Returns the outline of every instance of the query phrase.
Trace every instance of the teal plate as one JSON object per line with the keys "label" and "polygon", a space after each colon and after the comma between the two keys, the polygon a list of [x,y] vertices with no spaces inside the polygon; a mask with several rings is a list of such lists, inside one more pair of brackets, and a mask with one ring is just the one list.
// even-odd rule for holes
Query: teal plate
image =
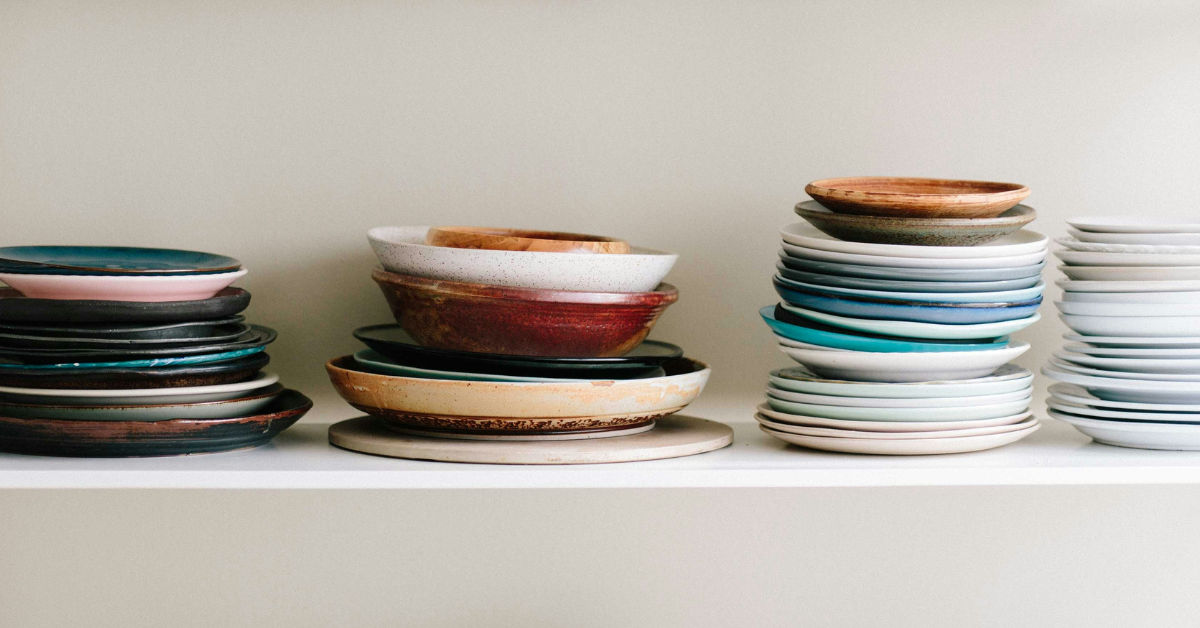
{"label": "teal plate", "polygon": [[778,334],[789,339],[825,347],[857,351],[898,353],[918,352],[976,351],[990,349],[1000,349],[1008,346],[1008,336],[991,339],[987,342],[953,343],[930,341],[917,341],[871,335],[863,335],[840,331],[817,324],[805,325],[792,324],[778,320],[775,315],[775,306],[764,306],[759,312],[765,322]]}
{"label": "teal plate", "polygon": [[211,274],[235,271],[241,268],[241,262],[231,257],[203,252],[174,249],[96,246],[15,246],[0,248],[0,267],[4,272],[32,274],[85,275],[150,275]]}
{"label": "teal plate", "polygon": [[85,362],[50,364],[20,364],[0,363],[0,369],[9,372],[15,372],[33,370],[59,370],[109,368],[140,368],[163,367],[213,363],[231,360],[265,351],[265,345],[246,349],[210,354],[117,362],[99,362],[89,363]]}

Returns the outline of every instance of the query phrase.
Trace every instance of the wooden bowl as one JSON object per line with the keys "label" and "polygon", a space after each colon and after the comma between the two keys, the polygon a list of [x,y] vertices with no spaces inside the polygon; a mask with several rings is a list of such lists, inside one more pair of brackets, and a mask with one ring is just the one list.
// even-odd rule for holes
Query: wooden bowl
{"label": "wooden bowl", "polygon": [[845,241],[872,243],[929,246],[976,246],[990,242],[1017,231],[1036,218],[1036,211],[1031,207],[1019,204],[995,218],[966,219],[962,218],[905,218],[885,216],[868,216],[834,213],[815,201],[805,201],[796,205],[795,212],[824,233]]}
{"label": "wooden bowl", "polygon": [[572,253],[627,254],[631,251],[629,244],[623,240],[591,235],[559,232],[461,226],[430,227],[425,243],[432,246],[471,249]]}
{"label": "wooden bowl", "polygon": [[678,299],[678,291],[670,284],[660,284],[657,290],[649,292],[583,292],[518,288],[448,281],[391,273],[377,267],[371,276],[380,287],[398,324],[422,345],[437,348],[510,355],[572,357],[617,357],[629,352],[643,341],[666,308]]}
{"label": "wooden bowl", "polygon": [[1031,193],[1028,188],[1020,184],[976,181],[914,178],[876,177],[857,177],[818,180],[807,185],[805,191],[822,205],[834,212],[859,215],[922,218],[992,218],[1000,215],[1025,199]]}

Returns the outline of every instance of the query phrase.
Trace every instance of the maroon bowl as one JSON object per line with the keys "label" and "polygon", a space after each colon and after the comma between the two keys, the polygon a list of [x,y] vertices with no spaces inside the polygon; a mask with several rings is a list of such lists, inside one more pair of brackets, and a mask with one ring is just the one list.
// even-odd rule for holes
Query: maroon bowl
{"label": "maroon bowl", "polygon": [[513,355],[566,357],[615,357],[623,355],[639,345],[646,337],[663,311],[678,299],[678,290],[669,284],[660,284],[656,291],[627,293],[570,291],[507,287],[432,279],[394,273],[376,267],[371,276],[379,285],[398,324],[422,345],[447,349]]}

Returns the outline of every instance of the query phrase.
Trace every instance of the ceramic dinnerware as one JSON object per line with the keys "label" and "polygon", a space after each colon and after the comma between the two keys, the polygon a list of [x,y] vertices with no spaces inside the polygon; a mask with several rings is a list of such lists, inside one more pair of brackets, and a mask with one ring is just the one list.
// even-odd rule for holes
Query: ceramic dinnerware
{"label": "ceramic dinnerware", "polygon": [[1146,304],[1200,304],[1200,292],[1192,291],[1168,292],[1090,292],[1064,291],[1062,300],[1067,303]]}
{"label": "ceramic dinnerware", "polygon": [[777,399],[804,404],[814,404],[826,406],[840,406],[864,408],[925,408],[982,406],[1030,399],[1032,393],[1031,387],[1003,393],[966,396],[920,398],[897,398],[851,397],[796,392],[778,387],[771,383],[766,390],[767,394]]}
{"label": "ceramic dinnerware", "polygon": [[1162,423],[1187,424],[1200,425],[1200,413],[1179,413],[1163,411],[1135,411],[1097,408],[1085,405],[1075,404],[1051,397],[1047,402],[1048,408],[1073,415],[1103,420]]}
{"label": "ceramic dinnerware", "polygon": [[254,415],[272,403],[285,389],[277,384],[260,390],[251,395],[227,400],[192,403],[176,403],[157,405],[115,405],[111,404],[97,405],[64,404],[60,405],[17,403],[0,401],[0,417],[7,417],[27,419],[49,419],[111,421],[157,421],[179,419],[223,419]]}
{"label": "ceramic dinnerware", "polygon": [[249,305],[251,294],[240,288],[224,288],[208,299],[183,301],[141,302],[128,301],[37,299],[26,297],[13,288],[0,288],[0,320],[7,323],[52,324],[93,324],[106,323],[129,324],[170,323],[225,319],[241,312]]}
{"label": "ceramic dinnerware", "polygon": [[[1160,359],[1170,360],[1177,359],[1200,359],[1200,348],[1175,348],[1167,347],[1163,348],[1111,347],[1095,346],[1081,342],[1071,342],[1063,346],[1064,351],[1091,356],[1114,358],[1135,358],[1155,360]],[[1090,338],[1085,336],[1076,336],[1080,338]],[[1200,339],[1195,339],[1199,344]]]}
{"label": "ceramic dinnerware", "polygon": [[[208,344],[192,344],[180,346],[160,346],[154,343],[125,344],[117,346],[71,348],[21,348],[0,346],[0,358],[19,361],[25,365],[61,364],[71,362],[83,363],[144,361],[152,363],[143,366],[195,363],[228,359],[262,350],[276,339],[277,333],[271,328],[250,324],[250,329],[232,340]],[[10,365],[0,364],[0,368],[6,368]]]}
{"label": "ceramic dinnerware", "polygon": [[780,306],[788,312],[806,319],[834,327],[867,333],[907,338],[915,338],[935,340],[962,340],[986,338],[994,338],[1013,333],[1030,325],[1040,319],[1040,315],[1036,313],[1029,317],[1001,322],[970,324],[943,324],[890,320],[878,320],[834,315],[784,303]]}
{"label": "ceramic dinnerware", "polygon": [[560,232],[461,226],[433,226],[427,231],[425,243],[432,246],[473,249],[605,254],[627,254],[631,250],[626,241],[608,237]]}
{"label": "ceramic dinnerware", "polygon": [[270,357],[264,352],[260,351],[237,359],[200,364],[169,366],[135,367],[123,366],[113,367],[55,369],[0,369],[0,386],[23,387],[53,389],[104,389],[184,387],[227,384],[245,381],[253,378],[269,363]]}
{"label": "ceramic dinnerware", "polygon": [[1059,359],[1050,359],[1047,364],[1052,367],[1061,370],[1085,375],[1126,379],[1159,381],[1200,382],[1200,374],[1188,373],[1151,373],[1128,370],[1112,370],[1095,368],[1072,363]]}
{"label": "ceramic dinnerware", "polygon": [[815,322],[791,313],[781,305],[760,308],[760,316],[775,333],[789,339],[828,348],[856,351],[881,352],[952,352],[975,351],[1008,347],[1008,337],[987,338],[970,341],[955,340],[942,342],[901,338],[870,334],[860,334]]}
{"label": "ceramic dinnerware", "polygon": [[1200,425],[1167,423],[1135,422],[1096,419],[1079,416],[1052,409],[1047,414],[1071,425],[1098,443],[1115,446],[1144,449],[1183,451],[1193,451],[1200,450]]}
{"label": "ceramic dinnerware", "polygon": [[767,402],[770,407],[779,412],[844,420],[879,421],[933,421],[989,419],[1007,416],[1027,411],[1032,401],[1031,392],[1014,401],[979,406],[939,407],[859,407],[826,405],[792,402],[768,395]]}
{"label": "ceramic dinnerware", "polygon": [[1157,381],[1088,375],[1061,369],[1052,363],[1042,367],[1041,372],[1052,380],[1080,386],[1100,399],[1141,403],[1192,404],[1200,403],[1200,387],[1195,382],[1177,381]]}
{"label": "ceramic dinnerware", "polygon": [[93,323],[56,324],[48,323],[38,324],[34,323],[18,324],[0,322],[0,333],[18,336],[32,336],[40,338],[63,338],[133,340],[204,340],[223,333],[222,327],[244,323],[244,316],[234,316],[229,318],[171,323],[145,324]]}
{"label": "ceramic dinnerware", "polygon": [[1068,266],[1133,267],[1193,267],[1200,266],[1200,254],[1162,253],[1128,253],[1058,250],[1055,255]]}
{"label": "ceramic dinnerware", "polygon": [[1056,383],[1049,386],[1049,391],[1053,399],[1058,399],[1079,406],[1086,406],[1101,409],[1110,409],[1134,411],[1192,413],[1196,415],[1196,421],[1200,421],[1200,404],[1140,403],[1136,402],[1116,401],[1102,399],[1093,395],[1083,388],[1072,384]]}
{"label": "ceramic dinnerware", "polygon": [[795,270],[786,266],[782,260],[776,263],[778,275],[788,280],[805,284],[856,290],[892,292],[897,293],[976,293],[1014,291],[1031,288],[1043,284],[1039,274],[1021,279],[990,281],[957,282],[953,281],[914,281],[891,279],[874,279],[859,277],[849,277]]}
{"label": "ceramic dinnerware", "polygon": [[1081,334],[1091,336],[1178,337],[1200,333],[1200,316],[1089,316],[1063,314],[1059,316],[1069,328]]}
{"label": "ceramic dinnerware", "polygon": [[1132,282],[1162,282],[1169,281],[1193,283],[1200,280],[1200,266],[1085,266],[1059,265],[1059,270],[1070,279],[1079,281],[1100,282],[1109,281]]}
{"label": "ceramic dinnerware", "polygon": [[1200,358],[1191,359],[1183,358],[1157,359],[1149,359],[1141,357],[1121,358],[1095,356],[1077,353],[1066,350],[1058,350],[1054,355],[1060,360],[1073,364],[1099,370],[1118,372],[1154,374],[1200,374]]}
{"label": "ceramic dinnerware", "polygon": [[134,302],[164,302],[198,300],[212,298],[248,272],[245,268],[233,272],[162,276],[118,275],[65,275],[0,273],[0,280],[27,297],[38,299],[69,300],[98,300]]}
{"label": "ceramic dinnerware", "polygon": [[1148,303],[1144,302],[1124,303],[1067,302],[1060,301],[1055,304],[1062,313],[1070,315],[1076,315],[1106,317],[1136,317],[1155,316],[1162,317],[1185,316],[1200,316],[1200,302],[1183,302],[1174,304],[1166,303]]}
{"label": "ceramic dinnerware", "polygon": [[855,421],[802,416],[778,412],[771,409],[768,403],[764,402],[757,407],[759,416],[779,425],[802,426],[873,432],[921,432],[968,429],[1012,425],[1024,422],[1033,417],[1032,411],[1005,417],[967,421],[958,420],[905,422],[901,421]]}
{"label": "ceramic dinnerware", "polygon": [[[576,379],[518,376],[427,369],[400,364],[371,349],[365,349],[354,354],[354,360],[363,370],[383,374],[414,378],[441,379],[463,381],[499,381],[518,382],[589,381],[584,379]],[[659,375],[666,375],[659,369]]]}
{"label": "ceramic dinnerware", "polygon": [[815,201],[806,201],[796,205],[795,212],[822,232],[844,241],[923,246],[973,246],[987,243],[1017,231],[1036,218],[1035,209],[1024,205],[1017,205],[994,218],[976,219],[944,218],[917,218],[857,215],[831,212]]}
{"label": "ceramic dinnerware", "polygon": [[777,292],[787,303],[810,310],[850,317],[958,325],[967,324],[993,323],[1027,318],[1035,313],[1041,302],[1041,297],[1023,301],[1006,303],[964,303],[903,300],[842,295],[827,295],[790,286],[777,278],[773,283]]}
{"label": "ceramic dinnerware", "polygon": [[885,177],[849,177],[817,180],[807,184],[805,191],[823,206],[835,212],[848,214],[932,218],[992,218],[1000,215],[1025,199],[1031,191],[1025,186],[1010,183],[922,178]]}
{"label": "ceramic dinnerware", "polygon": [[791,279],[777,274],[774,279],[785,286],[798,290],[817,293],[830,296],[843,296],[912,301],[963,303],[998,303],[1024,301],[1034,299],[1042,295],[1046,286],[1042,281],[1031,287],[1017,290],[957,292],[913,292],[882,290],[871,290],[811,284]]}
{"label": "ceramic dinnerware", "polygon": [[173,249],[130,247],[89,246],[15,246],[0,248],[0,269],[6,272],[40,274],[141,275],[211,274],[232,272],[241,269],[241,262],[231,257],[201,252]]}
{"label": "ceramic dinnerware", "polygon": [[1165,294],[1171,292],[1200,291],[1200,280],[1188,281],[1117,281],[1100,280],[1094,281],[1078,281],[1065,279],[1055,281],[1065,292],[1094,293],[1136,293]]}
{"label": "ceramic dinnerware", "polygon": [[[1049,241],[1047,236],[1028,230],[1023,230],[986,244],[967,246],[923,246],[856,242],[842,240],[822,232],[808,223],[798,222],[784,227],[780,232],[784,242],[805,249],[852,254],[897,257],[925,260],[1008,258],[1040,253],[1046,250]],[[936,267],[937,262],[923,264]]]}
{"label": "ceramic dinnerware", "polygon": [[279,381],[279,375],[267,373],[258,373],[249,379],[234,383],[214,385],[163,387],[139,389],[133,388],[101,390],[93,389],[67,389],[0,387],[0,401],[12,403],[95,406],[100,405],[153,405],[203,403],[230,400],[254,395],[258,391],[271,387]]}
{"label": "ceramic dinnerware", "polygon": [[[929,429],[925,430],[885,431],[864,429],[819,427],[813,426],[792,424],[774,421],[760,413],[754,417],[760,425],[775,431],[799,435],[838,438],[855,438],[885,440],[896,439],[939,438],[951,438],[999,434],[1023,430],[1038,424],[1038,420],[1028,413],[1025,420],[1015,423],[1011,422],[999,425],[971,426],[972,421],[951,422],[955,427],[943,430]],[[846,424],[860,425],[873,422],[867,421],[841,421]],[[1008,416],[999,420],[1009,420]],[[878,421],[874,423],[892,423]]]}
{"label": "ceramic dinnerware", "polygon": [[801,368],[791,368],[772,371],[770,381],[775,388],[810,394],[856,398],[919,399],[962,397],[1008,393],[1029,389],[1033,380],[1033,373],[1023,367],[1007,363],[990,375],[981,378],[903,383],[881,383],[823,379]]}
{"label": "ceramic dinnerware", "polygon": [[979,258],[947,258],[935,259],[881,255],[873,255],[824,250],[799,246],[785,241],[780,244],[787,256],[806,260],[853,265],[882,266],[894,269],[973,270],[1010,268],[1040,264],[1046,257],[1046,250],[1019,255]]}
{"label": "ceramic dinnerware", "polygon": [[1200,232],[1196,233],[1115,233],[1087,232],[1072,228],[1067,231],[1072,237],[1081,242],[1135,245],[1168,246],[1200,246]]}
{"label": "ceramic dinnerware", "polygon": [[1169,223],[1155,217],[1146,217],[1134,215],[1124,215],[1120,216],[1085,216],[1067,220],[1067,224],[1079,231],[1103,233],[1145,234],[1200,234],[1200,222],[1187,222]]}
{"label": "ceramic dinnerware", "polygon": [[89,330],[32,330],[14,334],[9,326],[0,326],[0,347],[63,350],[120,347],[129,349],[164,348],[198,345],[217,345],[234,341],[247,335],[251,330],[250,326],[240,322],[221,325],[207,325],[202,323],[192,327],[157,328],[144,332],[122,332],[84,336],[61,335],[73,333],[85,332]]}
{"label": "ceramic dinnerware", "polygon": [[1144,254],[1157,255],[1200,255],[1200,245],[1189,246],[1185,245],[1122,244],[1110,243],[1086,242],[1073,238],[1056,238],[1055,242],[1067,250],[1072,251],[1104,253],[1126,255],[1140,255]]}
{"label": "ceramic dinnerware", "polygon": [[1012,342],[1007,348],[970,351],[927,353],[877,353],[853,351],[847,352],[829,352],[780,347],[780,350],[815,374],[830,379],[883,382],[925,382],[937,380],[954,380],[984,377],[996,372],[999,368],[1029,349],[1027,342]]}
{"label": "ceramic dinnerware", "polygon": [[1128,336],[1096,336],[1076,334],[1067,334],[1063,337],[1070,342],[1084,342],[1095,347],[1118,348],[1167,349],[1183,349],[1200,348],[1200,336],[1144,337]]}
{"label": "ceramic dinnerware", "polygon": [[791,256],[786,250],[781,250],[779,254],[781,263],[790,269],[808,272],[839,276],[890,280],[913,281],[975,282],[1013,280],[1033,280],[1027,285],[1034,285],[1041,279],[1040,274],[1045,265],[1045,261],[1019,266],[992,268],[963,269],[957,268],[900,268],[881,266],[827,262]]}
{"label": "ceramic dinnerware", "polygon": [[935,438],[893,439],[839,438],[805,436],[772,430],[764,426],[759,427],[766,433],[786,442],[811,449],[844,453],[887,455],[922,455],[964,453],[991,449],[1007,445],[1022,439],[1036,431],[1041,425],[1035,424],[1020,431],[978,436]]}

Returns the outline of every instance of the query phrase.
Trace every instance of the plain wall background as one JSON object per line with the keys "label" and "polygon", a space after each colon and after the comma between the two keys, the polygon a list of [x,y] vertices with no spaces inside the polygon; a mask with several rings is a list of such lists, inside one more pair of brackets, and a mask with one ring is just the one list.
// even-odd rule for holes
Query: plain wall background
{"label": "plain wall background", "polygon": [[[368,273],[374,262],[364,231],[381,224],[471,223],[603,233],[682,254],[670,279],[683,293],[654,332],[715,367],[708,397],[747,398],[746,418],[770,368],[787,365],[755,311],[776,299],[770,285],[780,227],[792,221],[806,182],[821,177],[877,174],[979,178],[1027,183],[1040,216],[1033,228],[1058,237],[1068,216],[1097,212],[1196,217],[1200,129],[1200,5],[1190,2],[681,2],[393,2],[278,0],[185,2],[4,0],[0,5],[0,234],[3,244],[84,243],[185,247],[235,255],[250,267],[251,319],[280,330],[272,367],[328,410],[345,411],[324,378],[323,361],[356,350],[350,329],[391,319]],[[1167,559],[1189,546],[1183,524],[1139,534],[1129,508],[1167,509],[1172,498],[1195,510],[1195,491],[1176,487],[1143,499],[1138,489],[1029,489],[1003,513],[961,492],[778,492],[754,497],[719,491],[669,494],[663,503],[685,503],[687,518],[646,520],[637,499],[603,492],[562,492],[539,508],[513,511],[539,498],[486,497],[496,517],[530,533],[504,537],[485,560],[562,550],[563,561],[516,560],[513,572],[489,567],[495,589],[459,616],[497,625],[728,625],[737,617],[844,626],[858,609],[897,624],[926,610],[930,625],[1009,625],[1064,604],[1092,624],[1132,625],[1137,616],[1180,621],[1162,605],[1194,598],[1195,569]],[[413,535],[449,552],[457,572],[472,570],[457,539],[472,531],[473,500],[405,494],[173,495],[13,494],[1,499],[0,626],[60,625],[61,613],[118,622],[84,612],[95,600],[195,593],[195,582],[227,581],[234,565],[260,577],[232,581],[255,595],[214,598],[228,617],[291,617],[294,625],[329,625],[313,600],[368,590],[354,604],[409,602],[415,626],[488,585],[476,577],[457,590],[440,553],[400,551],[393,534]],[[652,614],[597,617],[596,609],[623,608],[619,598],[591,599],[575,613],[562,596],[653,591],[695,606],[675,614],[645,600],[629,606]],[[1061,342],[1050,289],[1042,322],[1017,336],[1035,345],[1019,362],[1036,368]],[[601,532],[624,526],[687,556],[680,569],[638,570],[646,545]],[[328,563],[295,562],[296,552],[323,551],[324,534],[355,535],[357,550],[335,558],[345,579],[321,579]],[[399,563],[448,585],[413,597],[379,585]],[[891,526],[852,523],[862,516],[899,521],[915,550],[881,570],[876,549],[893,543]],[[613,560],[579,575],[573,534],[602,538]],[[1085,521],[1105,533],[1049,533],[1084,495],[1098,496]],[[727,556],[763,556],[773,595],[751,596],[752,562],[727,573]],[[1092,579],[1104,568],[1126,584],[1148,576],[1158,589],[1069,586],[1072,575]],[[142,624],[200,625],[204,613],[186,606],[142,616]],[[1022,586],[946,576],[947,554]],[[188,534],[173,513],[180,508],[218,526],[211,535]],[[721,512],[730,519],[710,536],[704,503],[755,505]],[[331,521],[319,534],[289,534],[286,513],[306,521]],[[821,580],[821,573],[841,574],[818,596],[786,597]],[[403,513],[437,499],[439,516],[410,520]],[[806,551],[812,543],[857,548],[848,554]],[[1006,551],[995,543],[1027,540],[1039,551]],[[244,554],[243,534],[272,551]],[[834,514],[813,524],[806,503]],[[894,508],[874,509],[860,495],[873,495]],[[528,584],[548,582],[549,604]],[[817,600],[816,619],[795,600]],[[579,589],[557,588],[566,573]]]}

